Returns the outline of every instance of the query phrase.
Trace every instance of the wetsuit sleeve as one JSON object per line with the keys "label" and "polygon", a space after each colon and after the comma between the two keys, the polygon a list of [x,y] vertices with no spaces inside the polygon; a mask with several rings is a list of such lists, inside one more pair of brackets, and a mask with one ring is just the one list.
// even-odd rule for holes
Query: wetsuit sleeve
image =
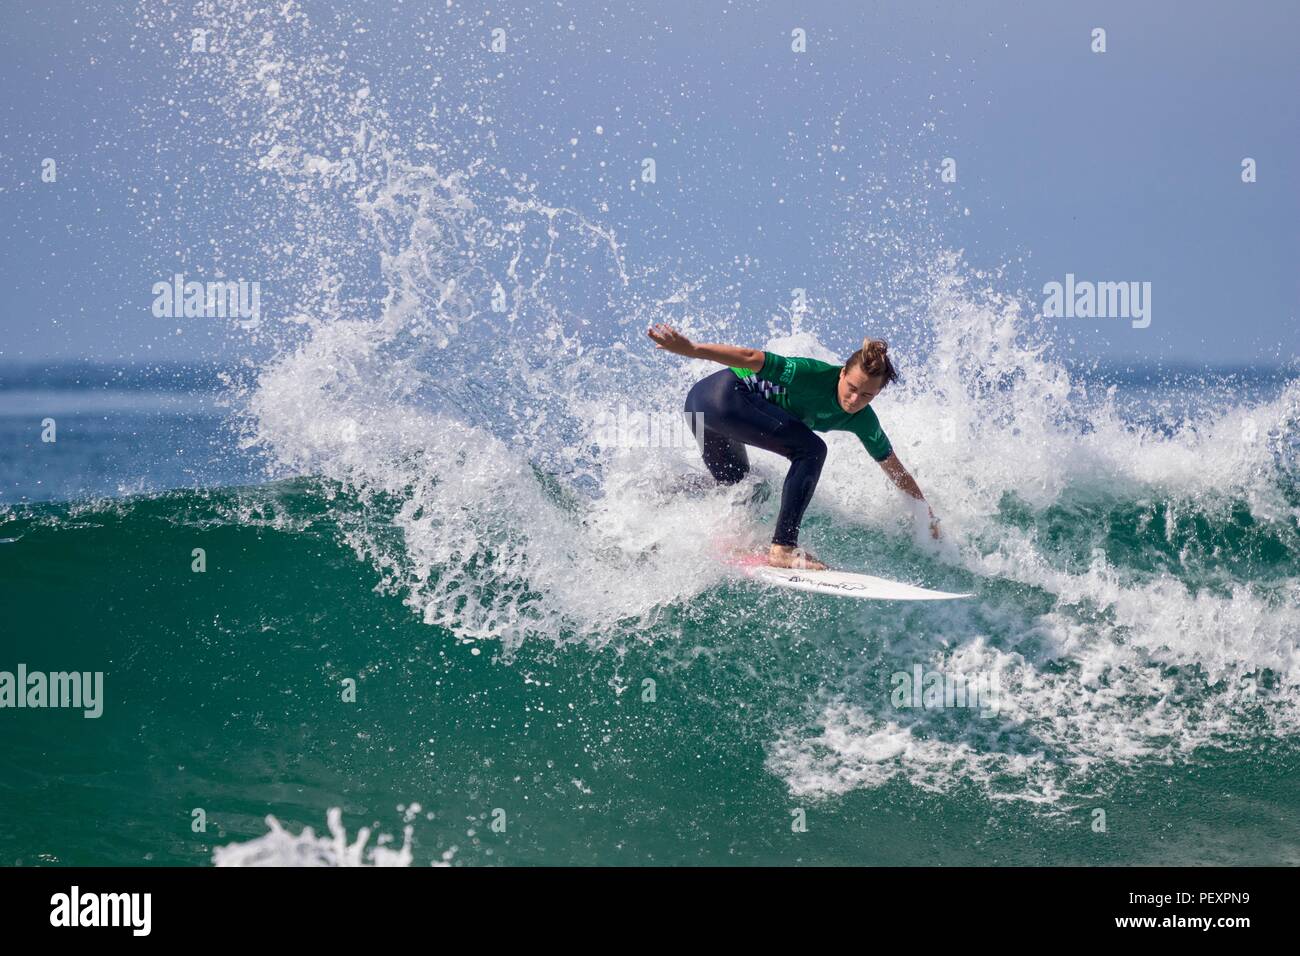
{"label": "wetsuit sleeve", "polygon": [[875,461],[882,462],[892,454],[892,446],[873,410],[868,406],[853,416],[854,422],[853,432],[857,434],[868,453]]}
{"label": "wetsuit sleeve", "polygon": [[816,359],[801,357],[788,357],[764,351],[764,365],[756,374],[764,380],[783,386],[789,386],[796,376],[802,373],[820,371],[834,366]]}
{"label": "wetsuit sleeve", "polygon": [[796,372],[796,367],[794,361],[778,354],[764,351],[764,364],[757,373],[758,377],[770,382],[782,385],[789,385]]}

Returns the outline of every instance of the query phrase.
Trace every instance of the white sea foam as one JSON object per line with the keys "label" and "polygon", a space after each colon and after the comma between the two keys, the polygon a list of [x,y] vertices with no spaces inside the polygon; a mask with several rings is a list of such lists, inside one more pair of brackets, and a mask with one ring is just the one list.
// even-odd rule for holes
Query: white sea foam
{"label": "white sea foam", "polygon": [[[1034,327],[1012,302],[962,293],[960,279],[941,275],[930,310],[937,346],[917,384],[885,392],[877,407],[899,454],[918,476],[957,547],[941,553],[985,582],[983,613],[1003,650],[969,634],[973,621],[948,614],[953,628],[892,644],[885,658],[952,668],[948,643],[979,651],[961,670],[1002,675],[1004,709],[993,724],[975,721],[953,726],[949,715],[900,715],[877,688],[836,688],[773,741],[768,764],[799,795],[829,795],[902,777],[918,787],[945,790],[972,783],[993,796],[1057,805],[1063,795],[1089,792],[1099,768],[1188,759],[1203,746],[1233,747],[1262,730],[1281,737],[1300,727],[1296,692],[1300,683],[1300,581],[1242,581],[1185,542],[1178,574],[1151,564],[1121,562],[1098,546],[1081,567],[1065,552],[1085,531],[1058,543],[1000,518],[1001,504],[1012,494],[1036,513],[1056,505],[1091,505],[1078,520],[1097,521],[1112,503],[1150,510],[1154,532],[1178,542],[1179,521],[1223,523],[1241,505],[1295,555],[1297,512],[1286,500],[1294,455],[1279,438],[1293,429],[1300,392],[1293,383],[1277,398],[1252,407],[1232,403],[1169,433],[1130,426],[1110,395],[1090,402],[1083,389],[1032,346]],[[890,534],[898,503],[872,481],[864,489],[849,455],[836,454],[817,498],[838,516]],[[955,421],[947,442],[936,440],[943,419]],[[1023,609],[1008,619],[1000,612],[1009,603]],[[1022,602],[1005,586],[1021,584]]]}
{"label": "white sea foam", "polygon": [[[354,841],[348,842],[340,808],[331,808],[326,816],[330,836],[317,836],[311,827],[304,827],[301,833],[294,835],[285,830],[274,816],[266,817],[269,833],[242,843],[234,843],[213,850],[213,864],[219,867],[359,867],[364,866],[387,867],[409,867],[413,861],[410,846],[413,827],[408,824],[404,829],[404,842],[400,848],[390,848],[391,838],[385,835],[378,837],[375,846],[366,846],[372,833],[368,827],[360,828]],[[433,865],[446,865],[446,860],[440,860]]]}
{"label": "white sea foam", "polygon": [[[621,402],[674,415],[690,382],[709,369],[652,352],[641,333],[648,322],[667,318],[714,340],[736,334],[726,314],[682,309],[706,277],[691,277],[670,295],[650,285],[614,232],[592,215],[547,204],[536,188],[479,157],[458,166],[434,141],[396,137],[370,88],[330,58],[283,50],[282,29],[301,39],[307,20],[288,2],[284,19],[233,31],[210,62],[230,62],[224,78],[231,124],[245,123],[252,165],[287,197],[297,231],[267,239],[271,263],[288,256],[301,291],[294,303],[294,329],[248,395],[249,443],[267,449],[284,471],[320,475],[356,496],[361,513],[341,515],[346,539],[424,619],[463,640],[585,642],[595,648],[646,636],[671,643],[663,612],[707,597],[724,576],[708,549],[723,534],[761,535],[745,507],[748,485],[691,496],[666,491],[700,462],[691,448],[630,453],[591,447],[590,425]],[[941,665],[957,652],[1004,675],[1004,732],[927,714],[902,718],[850,673],[808,703],[806,720],[775,730],[767,764],[797,793],[838,793],[901,776],[924,788],[976,781],[991,795],[1050,804],[1090,786],[1097,765],[1180,759],[1262,722],[1276,734],[1295,730],[1300,582],[1235,580],[1211,548],[1197,552],[1179,521],[1221,527],[1238,508],[1295,555],[1294,450],[1285,442],[1300,409],[1300,387],[1258,406],[1228,402],[1174,431],[1133,424],[1115,395],[1070,377],[1028,307],[964,264],[960,255],[864,230],[899,254],[898,270],[918,293],[926,350],[894,350],[907,379],[882,393],[875,406],[896,450],[942,518],[947,540],[932,558],[980,593],[970,609],[931,608],[927,636],[891,645],[885,665],[905,657]],[[926,541],[901,497],[849,436],[837,433],[810,517],[881,539]],[[773,319],[766,348],[834,360],[870,331],[815,312]],[[1174,571],[1149,548],[1134,561],[1106,549],[1101,522],[1115,503],[1134,510],[1185,551]],[[378,263],[379,304],[345,298],[348,262]],[[1039,520],[1052,508],[1076,509],[1076,526],[1057,540]],[[322,130],[303,128],[302,97],[327,118]],[[780,481],[781,461],[754,451],[756,469]],[[1075,550],[1094,529],[1097,549],[1082,562]],[[941,651],[928,639],[946,627]]]}

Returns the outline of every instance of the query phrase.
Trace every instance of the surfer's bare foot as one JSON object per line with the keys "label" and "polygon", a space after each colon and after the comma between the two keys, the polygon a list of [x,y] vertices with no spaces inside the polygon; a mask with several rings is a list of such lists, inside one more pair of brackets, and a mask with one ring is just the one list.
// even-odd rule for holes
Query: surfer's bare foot
{"label": "surfer's bare foot", "polygon": [[806,570],[824,570],[828,567],[802,548],[772,544],[769,551],[768,560],[769,566]]}

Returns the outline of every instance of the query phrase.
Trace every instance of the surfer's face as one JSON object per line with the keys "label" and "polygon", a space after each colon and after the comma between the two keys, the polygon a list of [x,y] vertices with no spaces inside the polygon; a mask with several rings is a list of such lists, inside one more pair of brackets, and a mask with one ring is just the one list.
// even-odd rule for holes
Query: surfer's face
{"label": "surfer's face", "polygon": [[883,380],[880,376],[873,377],[866,374],[861,368],[856,367],[851,370],[842,368],[837,385],[838,402],[845,411],[850,414],[856,413],[868,405],[884,386]]}

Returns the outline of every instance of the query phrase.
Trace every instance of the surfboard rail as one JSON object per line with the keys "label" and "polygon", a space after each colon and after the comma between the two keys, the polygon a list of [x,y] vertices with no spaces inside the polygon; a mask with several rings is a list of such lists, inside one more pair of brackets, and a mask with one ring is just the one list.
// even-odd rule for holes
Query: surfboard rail
{"label": "surfboard rail", "polygon": [[817,570],[779,568],[768,565],[764,555],[744,555],[727,559],[727,563],[741,571],[748,577],[767,584],[803,591],[872,600],[915,601],[951,600],[972,597],[972,593],[945,592],[871,575],[831,569]]}

